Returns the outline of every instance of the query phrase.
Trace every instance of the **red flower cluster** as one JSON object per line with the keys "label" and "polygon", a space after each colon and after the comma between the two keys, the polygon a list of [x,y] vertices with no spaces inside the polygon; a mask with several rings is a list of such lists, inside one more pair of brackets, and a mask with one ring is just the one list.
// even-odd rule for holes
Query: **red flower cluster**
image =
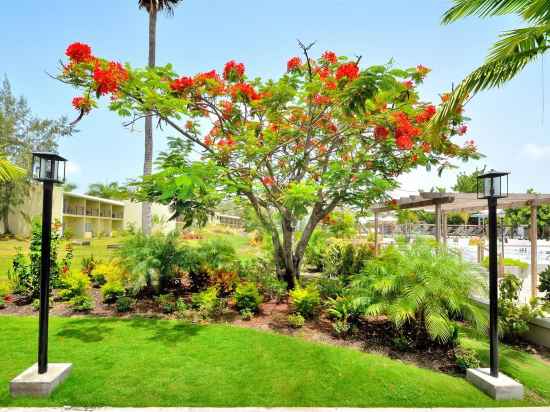
{"label": "red flower cluster", "polygon": [[231,116],[233,112],[234,107],[232,102],[228,101],[222,101],[221,104],[222,110],[222,114],[225,119],[229,119]]}
{"label": "red flower cluster", "polygon": [[417,123],[423,123],[428,121],[435,115],[436,111],[436,107],[432,105],[428,105],[423,111],[423,112],[416,116],[416,119]]}
{"label": "red flower cluster", "polygon": [[300,67],[302,63],[301,59],[298,57],[292,57],[287,63],[287,70],[288,72],[293,71]]}
{"label": "red flower cluster", "polygon": [[225,80],[237,80],[241,79],[244,75],[245,67],[243,63],[236,63],[234,59],[225,63],[224,69],[223,76]]}
{"label": "red flower cluster", "polygon": [[410,121],[406,114],[402,112],[395,112],[394,115],[394,120],[396,124],[396,130],[395,134],[396,138],[396,144],[399,148],[403,150],[407,149],[408,150],[413,147],[413,138],[417,137],[421,133],[420,129],[413,126]]}
{"label": "red flower cluster", "polygon": [[335,53],[331,51],[327,51],[323,53],[322,58],[325,61],[329,63],[333,64],[337,63],[337,57]]}
{"label": "red flower cluster", "polygon": [[423,142],[422,145],[422,149],[424,153],[429,153],[431,150],[431,145],[429,143],[425,142]]}
{"label": "red flower cluster", "polygon": [[411,80],[407,80],[402,83],[402,84],[406,89],[410,89],[413,88],[414,84]]}
{"label": "red flower cluster", "polygon": [[326,105],[331,103],[331,99],[330,97],[318,94],[316,94],[313,98],[313,103],[317,105]]}
{"label": "red flower cluster", "polygon": [[374,136],[376,140],[382,140],[386,139],[389,134],[389,130],[385,127],[378,125],[380,126],[376,126],[374,130]]}
{"label": "red flower cluster", "polygon": [[322,79],[326,79],[330,74],[330,70],[326,67],[321,67],[323,68],[318,68],[317,72],[321,80]]}
{"label": "red flower cluster", "polygon": [[234,100],[240,96],[238,95],[245,96],[252,101],[257,100],[261,98],[260,94],[258,94],[250,84],[241,82],[233,85],[230,92]]}
{"label": "red flower cluster", "polygon": [[262,183],[266,186],[272,186],[274,183],[274,179],[271,177],[269,176],[265,176],[261,178]]}
{"label": "red flower cluster", "polygon": [[463,125],[461,126],[460,126],[458,130],[458,134],[461,136],[467,133],[468,129],[468,127],[467,125]]}
{"label": "red flower cluster", "polygon": [[217,144],[220,149],[224,149],[225,148],[230,149],[234,148],[232,147],[237,143],[231,138],[229,137],[225,139],[221,139]]}
{"label": "red flower cluster", "polygon": [[345,63],[347,64],[343,64],[339,67],[338,68],[336,72],[336,79],[339,80],[345,77],[349,80],[353,80],[359,77],[359,68],[356,63]]}
{"label": "red flower cluster", "polygon": [[65,54],[73,61],[78,63],[87,61],[91,60],[92,56],[91,52],[91,48],[86,44],[76,42],[69,45],[66,50]]}
{"label": "red flower cluster", "polygon": [[81,96],[79,97],[74,97],[72,101],[72,103],[73,107],[77,110],[82,111],[85,113],[89,112],[91,109],[91,102],[89,98],[87,97]]}
{"label": "red flower cluster", "polygon": [[192,78],[184,76],[182,76],[182,77],[171,82],[170,85],[171,90],[178,93],[182,93],[193,86],[194,82]]}
{"label": "red flower cluster", "polygon": [[120,86],[120,84],[128,79],[128,73],[119,62],[109,62],[105,69],[99,64],[96,65],[93,72],[93,79],[96,84],[96,89],[99,94],[102,95],[109,93],[116,93]]}
{"label": "red flower cluster", "polygon": [[195,76],[195,81],[199,83],[204,83],[208,80],[212,80],[221,81],[220,77],[219,76],[216,71],[217,70],[212,70],[208,72],[199,73],[199,74]]}

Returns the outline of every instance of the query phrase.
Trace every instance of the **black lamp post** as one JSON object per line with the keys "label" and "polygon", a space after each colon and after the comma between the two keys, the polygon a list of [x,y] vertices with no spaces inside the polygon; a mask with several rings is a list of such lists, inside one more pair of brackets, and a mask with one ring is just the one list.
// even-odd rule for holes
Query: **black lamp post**
{"label": "black lamp post", "polygon": [[488,200],[488,220],[489,254],[489,288],[490,310],[490,374],[494,377],[498,377],[499,370],[498,347],[498,283],[497,248],[497,199],[507,197],[508,195],[508,172],[498,172],[494,170],[490,171],[477,177],[477,198]]}
{"label": "black lamp post", "polygon": [[41,251],[40,294],[38,362],[38,373],[43,374],[47,372],[48,366],[48,329],[49,307],[49,285],[51,264],[50,260],[51,254],[51,237],[52,209],[53,187],[54,183],[62,184],[65,180],[65,165],[66,159],[54,153],[34,152],[33,157],[32,169],[33,179],[43,182],[42,236]]}

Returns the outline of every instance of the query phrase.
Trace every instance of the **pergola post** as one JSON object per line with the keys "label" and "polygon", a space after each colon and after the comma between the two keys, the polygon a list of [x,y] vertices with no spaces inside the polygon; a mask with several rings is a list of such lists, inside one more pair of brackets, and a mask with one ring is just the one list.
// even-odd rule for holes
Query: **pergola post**
{"label": "pergola post", "polygon": [[448,233],[448,217],[447,213],[442,213],[442,234],[443,244],[446,245],[447,245]]}
{"label": "pergola post", "polygon": [[378,255],[378,236],[379,226],[378,213],[375,212],[374,215],[374,252],[375,256]]}
{"label": "pergola post", "polygon": [[436,202],[435,207],[435,237],[437,242],[440,243],[441,241],[441,221],[442,223],[441,214],[441,204]]}
{"label": "pergola post", "polygon": [[538,207],[535,205],[531,205],[531,210],[530,225],[531,223],[530,232],[531,258],[531,296],[536,297],[538,293],[538,279],[537,256],[537,235],[538,237],[537,228],[537,211]]}

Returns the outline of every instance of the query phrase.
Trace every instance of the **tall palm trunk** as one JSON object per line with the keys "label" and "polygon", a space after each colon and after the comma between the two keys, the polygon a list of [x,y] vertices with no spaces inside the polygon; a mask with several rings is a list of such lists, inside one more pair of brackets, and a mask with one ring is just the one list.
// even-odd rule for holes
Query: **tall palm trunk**
{"label": "tall palm trunk", "polygon": [[[145,145],[144,168],[144,176],[151,175],[152,171],[153,155],[153,138],[152,115],[150,111],[145,119]],[[149,11],[149,48],[148,63],[149,67],[155,67],[156,41],[156,32],[157,10],[153,2]],[[152,219],[151,204],[148,202],[142,202],[142,227],[143,233],[147,235],[151,233],[152,225]]]}

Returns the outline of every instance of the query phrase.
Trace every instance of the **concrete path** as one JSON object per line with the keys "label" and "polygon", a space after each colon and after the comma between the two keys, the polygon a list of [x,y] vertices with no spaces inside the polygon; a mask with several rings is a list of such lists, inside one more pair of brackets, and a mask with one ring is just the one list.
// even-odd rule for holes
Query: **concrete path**
{"label": "concrete path", "polygon": [[254,407],[230,408],[211,408],[185,407],[163,408],[158,407],[140,408],[74,408],[70,407],[56,408],[33,408],[0,408],[0,412],[83,412],[87,411],[100,412],[235,412],[239,411],[250,412],[550,412],[550,407],[533,407],[515,408],[511,407],[489,408],[320,408],[308,408],[304,407],[290,408],[284,408],[280,407],[276,408]]}

